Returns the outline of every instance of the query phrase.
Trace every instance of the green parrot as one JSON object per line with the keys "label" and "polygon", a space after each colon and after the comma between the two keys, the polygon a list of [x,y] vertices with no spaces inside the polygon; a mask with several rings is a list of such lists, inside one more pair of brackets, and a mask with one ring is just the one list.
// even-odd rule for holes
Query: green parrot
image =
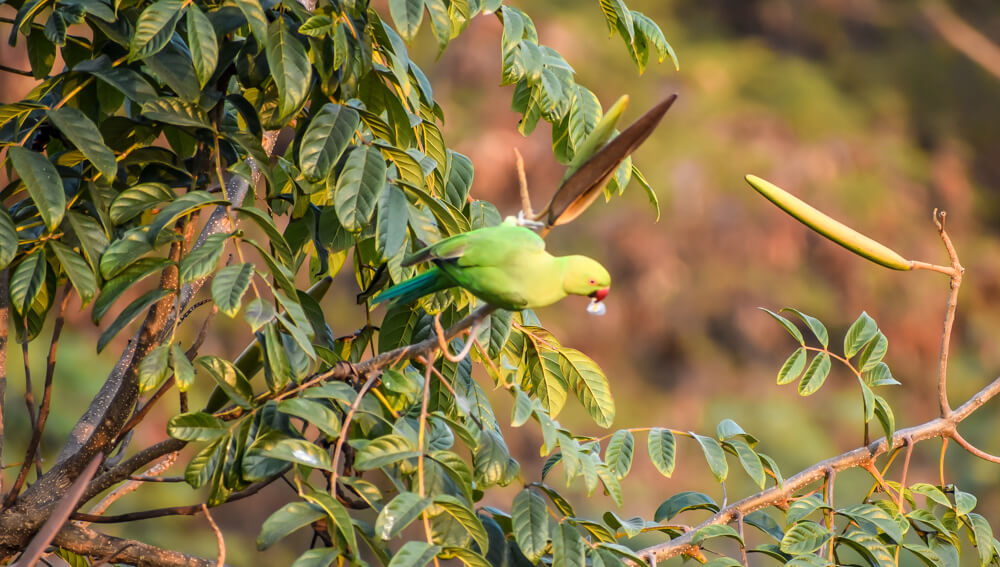
{"label": "green parrot", "polygon": [[571,294],[592,297],[588,312],[602,314],[605,305],[601,302],[609,292],[610,276],[606,269],[593,259],[578,255],[555,257],[545,251],[544,239],[531,230],[508,221],[498,226],[482,228],[444,239],[415,253],[404,260],[403,266],[429,261],[436,265],[422,274],[387,289],[373,299],[373,303],[391,300],[405,304],[431,293],[457,286],[461,287],[490,304],[507,310],[519,310],[550,305]]}

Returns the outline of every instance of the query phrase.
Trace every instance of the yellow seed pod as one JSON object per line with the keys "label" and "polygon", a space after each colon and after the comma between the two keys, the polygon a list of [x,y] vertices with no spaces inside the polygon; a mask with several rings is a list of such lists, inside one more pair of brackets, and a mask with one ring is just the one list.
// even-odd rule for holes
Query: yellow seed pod
{"label": "yellow seed pod", "polygon": [[895,251],[835,220],[794,196],[771,183],[754,175],[747,175],[745,178],[749,185],[777,206],[813,230],[849,250],[880,265],[897,270],[912,270],[913,261],[907,260]]}

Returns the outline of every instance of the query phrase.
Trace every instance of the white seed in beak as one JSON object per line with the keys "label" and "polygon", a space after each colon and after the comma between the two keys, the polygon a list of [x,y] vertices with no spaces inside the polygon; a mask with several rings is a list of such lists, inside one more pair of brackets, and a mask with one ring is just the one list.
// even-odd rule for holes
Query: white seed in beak
{"label": "white seed in beak", "polygon": [[598,301],[595,297],[587,306],[586,310],[589,314],[601,316],[606,314],[606,305],[602,301]]}

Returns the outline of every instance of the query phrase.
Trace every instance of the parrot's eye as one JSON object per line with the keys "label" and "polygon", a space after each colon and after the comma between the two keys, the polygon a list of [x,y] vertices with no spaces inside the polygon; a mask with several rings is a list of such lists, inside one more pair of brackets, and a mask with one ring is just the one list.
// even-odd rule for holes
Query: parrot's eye
{"label": "parrot's eye", "polygon": [[596,284],[596,280],[592,278],[588,280],[590,285],[594,285]]}

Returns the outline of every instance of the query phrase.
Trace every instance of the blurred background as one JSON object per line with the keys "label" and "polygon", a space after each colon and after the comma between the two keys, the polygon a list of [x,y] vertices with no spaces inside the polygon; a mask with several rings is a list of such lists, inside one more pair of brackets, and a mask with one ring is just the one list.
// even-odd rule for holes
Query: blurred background
{"label": "blurred background", "polygon": [[[1000,213],[1000,48],[1000,9],[990,0],[969,0],[957,5],[866,0],[629,0],[628,5],[654,18],[679,56],[680,72],[666,62],[638,75],[619,37],[610,37],[596,1],[511,1],[535,19],[541,42],[558,49],[606,106],[625,93],[632,98],[624,122],[629,122],[666,95],[678,92],[678,101],[634,159],[659,196],[663,214],[659,221],[636,183],[609,204],[599,203],[573,224],[553,231],[548,247],[557,254],[583,252],[602,260],[615,279],[605,318],[589,318],[583,299],[570,299],[537,314],[562,342],[594,357],[611,380],[617,406],[616,428],[660,426],[711,434],[720,420],[731,417],[761,441],[758,449],[775,457],[785,475],[860,445],[862,437],[861,395],[852,375],[836,366],[820,393],[800,399],[793,386],[776,386],[774,376],[795,345],[790,335],[758,308],[794,307],[824,320],[836,347],[853,319],[867,310],[890,340],[886,361],[902,385],[879,392],[893,404],[898,428],[920,423],[936,416],[935,373],[948,281],[941,273],[891,271],[867,262],[813,234],[749,189],[742,176],[754,172],[910,258],[944,265],[949,261],[931,220],[934,207],[948,211],[948,227],[967,270],[954,334],[949,386],[955,406],[995,377],[1000,363],[1000,248],[997,229]],[[511,87],[500,87],[499,20],[481,16],[442,54],[425,28],[410,53],[430,77],[446,114],[444,132],[449,146],[470,156],[476,168],[472,197],[494,201],[505,215],[519,208],[512,147],[524,154],[535,205],[543,204],[563,176],[544,123],[527,139],[517,133],[517,115],[510,111]],[[53,408],[78,408],[52,415],[44,443],[54,451],[112,366],[111,355],[95,358],[89,314],[73,315],[63,342]],[[724,498],[693,441],[681,439],[675,477],[664,480],[647,461],[644,435],[638,434],[634,469],[624,486],[626,506],[618,515],[651,518],[660,501],[682,490],[700,490],[720,501]],[[274,485],[265,497],[218,508],[234,565],[265,560],[285,565],[295,556],[287,546],[257,557],[252,547],[260,522],[286,499],[287,487]],[[978,511],[1000,526],[999,469],[950,447],[945,480],[980,496]],[[215,540],[202,518],[151,520],[113,532],[214,557]],[[155,485],[118,502],[112,512],[197,501],[185,486]],[[998,411],[989,405],[962,426],[963,436],[987,451],[1000,452]],[[528,480],[538,480],[540,434],[532,422],[507,436]],[[354,281],[345,269],[326,304],[346,321],[335,336],[355,330]],[[927,441],[916,447],[907,480],[936,483],[940,441]],[[27,426],[18,388],[23,388],[16,345],[10,354],[9,431]],[[854,503],[872,481],[865,472],[838,476],[838,504]],[[136,443],[152,443],[164,438],[163,423],[175,409],[166,404],[137,432]],[[558,419],[578,432],[604,435],[572,400]],[[34,81],[6,74],[0,84],[0,101],[17,101]],[[728,495],[731,502],[756,490],[732,459]],[[0,50],[0,64],[27,69],[23,46]],[[580,515],[599,515],[614,503],[599,495],[578,505]],[[220,333],[213,347],[232,354],[243,347]],[[43,346],[30,353],[37,382],[41,379]],[[498,416],[508,412],[507,393],[494,394]]]}

